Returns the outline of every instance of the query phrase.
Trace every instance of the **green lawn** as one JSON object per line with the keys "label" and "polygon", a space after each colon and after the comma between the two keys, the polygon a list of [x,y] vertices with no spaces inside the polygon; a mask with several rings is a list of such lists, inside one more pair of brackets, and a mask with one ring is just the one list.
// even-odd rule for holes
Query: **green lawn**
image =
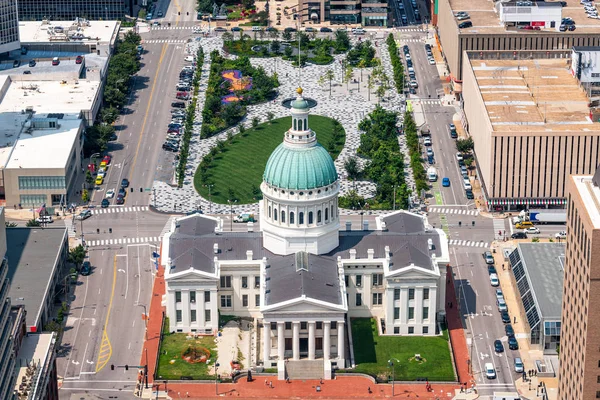
{"label": "green lawn", "polygon": [[217,359],[217,355],[215,343],[213,336],[208,336],[197,339],[186,339],[186,334],[182,333],[175,333],[173,334],[165,333],[161,346],[161,352],[158,365],[157,375],[158,379],[173,380],[179,380],[182,376],[189,377],[196,380],[203,379],[214,379],[214,375],[209,375],[208,370],[209,366],[205,363],[189,363],[182,359],[182,354],[190,345],[194,345],[198,348],[202,347],[210,351],[210,358],[213,362]]}
{"label": "green lawn", "polygon": [[[248,130],[241,134],[237,134],[209,164],[205,176],[206,180],[202,180],[202,163],[194,176],[194,184],[196,189],[204,198],[209,199],[208,187],[203,186],[208,182],[213,185],[211,192],[212,201],[217,203],[226,204],[229,198],[229,189],[233,190],[234,199],[237,199],[238,204],[253,203],[259,200],[255,197],[261,193],[256,191],[260,186],[267,161],[270,155],[277,146],[282,143],[285,131],[291,127],[291,117],[284,117]],[[310,115],[309,120],[309,127],[316,132],[318,141],[326,148],[333,137],[333,120],[324,116]],[[334,160],[343,147],[345,140],[345,131],[335,145],[335,150],[330,152]]]}
{"label": "green lawn", "polygon": [[[394,358],[401,362],[395,362],[395,379],[401,381],[410,381],[420,378],[427,378],[431,381],[451,381],[455,380],[449,348],[447,331],[441,336],[432,337],[412,336],[378,336],[375,319],[363,318],[353,318],[351,322],[356,366],[355,372],[361,372],[385,380],[391,375],[391,370],[387,365],[389,360]],[[414,359],[414,354],[420,354],[424,361],[420,363]]]}

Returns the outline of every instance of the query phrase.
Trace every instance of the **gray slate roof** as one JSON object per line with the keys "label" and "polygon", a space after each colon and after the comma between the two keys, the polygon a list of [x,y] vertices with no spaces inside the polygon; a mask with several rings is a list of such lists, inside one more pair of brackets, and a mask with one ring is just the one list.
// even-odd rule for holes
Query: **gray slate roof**
{"label": "gray slate roof", "polygon": [[65,227],[59,228],[22,228],[16,227],[6,229],[7,245],[7,257],[9,266],[8,277],[10,284],[9,296],[13,305],[24,305],[27,312],[26,321],[29,326],[36,325],[38,315],[43,303],[47,287],[52,276],[56,273],[54,269],[58,253],[61,249],[66,231]]}
{"label": "gray slate roof", "polygon": [[[435,231],[426,231],[423,221],[420,217],[408,214],[400,213],[384,217],[388,231],[340,231],[338,248],[325,255],[308,255],[307,270],[296,270],[296,260],[295,255],[284,256],[276,255],[263,248],[262,232],[232,232],[214,233],[215,222],[199,214],[179,221],[177,230],[172,234],[170,240],[170,255],[173,267],[172,272],[179,272],[190,268],[209,273],[215,273],[213,260],[216,255],[219,260],[246,260],[246,251],[251,250],[255,260],[266,257],[268,262],[266,304],[270,305],[303,296],[335,304],[341,304],[337,265],[337,257],[350,258],[350,249],[356,249],[357,258],[366,259],[368,249],[373,249],[375,258],[385,258],[385,247],[390,246],[391,258],[390,270],[394,271],[412,265],[433,271],[430,257],[434,254],[441,255],[439,237]],[[433,239],[434,250],[428,250],[428,239]],[[214,243],[218,244],[219,254],[214,254]]]}
{"label": "gray slate roof", "polygon": [[[286,256],[277,256],[270,259],[267,275],[266,298],[265,304],[270,305],[297,298],[302,296],[338,305],[343,305],[340,293],[336,259],[301,252]],[[304,258],[304,264],[299,265],[297,258]]]}
{"label": "gray slate roof", "polygon": [[564,243],[521,243],[518,245],[525,269],[540,310],[542,319],[561,319],[564,270],[564,256],[566,247]]}

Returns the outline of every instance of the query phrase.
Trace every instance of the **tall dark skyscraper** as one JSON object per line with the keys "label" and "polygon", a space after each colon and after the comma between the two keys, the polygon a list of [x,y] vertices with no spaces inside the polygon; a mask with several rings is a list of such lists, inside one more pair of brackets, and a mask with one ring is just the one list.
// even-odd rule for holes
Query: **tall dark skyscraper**
{"label": "tall dark skyscraper", "polygon": [[120,20],[126,15],[132,15],[134,0],[18,0],[18,10],[20,20],[40,20],[44,19],[53,20],[71,20],[77,17],[93,20]]}
{"label": "tall dark skyscraper", "polygon": [[0,54],[20,48],[18,26],[17,0],[0,0]]}

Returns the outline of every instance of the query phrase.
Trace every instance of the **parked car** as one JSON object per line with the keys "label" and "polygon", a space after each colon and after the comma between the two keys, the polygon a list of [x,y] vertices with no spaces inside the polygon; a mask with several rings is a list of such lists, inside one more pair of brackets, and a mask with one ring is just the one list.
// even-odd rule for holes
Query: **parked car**
{"label": "parked car", "polygon": [[502,322],[506,324],[511,322],[510,315],[509,316],[508,311],[503,311],[502,310],[501,315]]}
{"label": "parked car", "polygon": [[101,204],[101,208],[105,208],[109,207],[110,203],[108,199],[106,198],[102,200]]}
{"label": "parked car", "polygon": [[509,336],[508,341],[510,351],[511,350],[517,350],[519,349],[518,342],[514,336]]}
{"label": "parked car", "polygon": [[89,261],[84,261],[82,265],[81,271],[81,275],[86,276],[90,274],[91,272],[91,265]]}
{"label": "parked car", "polygon": [[192,56],[186,56],[184,60],[184,61],[188,62],[192,62],[194,61],[194,57]]}
{"label": "parked car", "polygon": [[34,60],[30,60],[29,63],[29,67],[35,67],[36,65],[36,61]]}
{"label": "parked car", "polygon": [[514,371],[518,373],[523,373],[524,369],[524,366],[522,361],[520,357],[516,357],[514,360]]}
{"label": "parked car", "polygon": [[103,184],[103,180],[104,180],[103,176],[100,175],[96,177],[95,183],[96,185],[100,185]]}
{"label": "parked car", "polygon": [[496,272],[495,266],[492,264],[488,264],[488,273],[491,274],[495,274]]}
{"label": "parked car", "polygon": [[465,21],[461,23],[458,26],[460,29],[472,27],[472,22],[470,21]]}
{"label": "parked car", "polygon": [[16,68],[20,66],[21,62],[18,60],[14,60],[13,65],[14,68]]}
{"label": "parked car", "polygon": [[59,65],[60,63],[59,57],[54,57],[52,60],[52,65],[55,66]]}
{"label": "parked car", "polygon": [[524,230],[528,234],[540,234],[540,232],[539,228],[535,227],[530,227]]}
{"label": "parked car", "polygon": [[85,58],[81,55],[78,55],[75,60],[75,63],[78,64],[82,64],[82,63],[84,59]]}
{"label": "parked car", "polygon": [[504,299],[503,298],[501,299],[497,299],[497,305],[498,309],[500,312],[505,311],[507,311],[507,305]]}
{"label": "parked car", "polygon": [[462,153],[459,152],[457,153],[456,154],[457,161],[463,161],[464,158],[463,157]]}
{"label": "parked car", "polygon": [[233,32],[242,32],[243,30],[242,28],[238,27],[232,27],[231,30]]}
{"label": "parked car", "polygon": [[503,293],[501,289],[499,288],[497,288],[496,291],[496,298],[499,299],[504,299]]}
{"label": "parked car", "polygon": [[119,194],[116,199],[116,204],[120,205],[124,204],[124,196],[121,194]]}
{"label": "parked car", "polygon": [[483,253],[483,257],[485,260],[486,264],[494,264],[494,259],[492,253],[489,251],[487,251]]}
{"label": "parked car", "polygon": [[423,144],[425,146],[431,146],[432,144],[432,143],[431,139],[427,137],[427,138],[424,139]]}
{"label": "parked car", "polygon": [[566,238],[567,234],[567,232],[566,231],[563,231],[559,232],[555,234],[555,238],[559,239],[563,239]]}
{"label": "parked car", "polygon": [[499,280],[497,275],[495,274],[490,274],[489,279],[490,277],[490,282],[491,286],[496,287],[500,286],[499,285]]}
{"label": "parked car", "polygon": [[41,216],[35,220],[39,223],[53,223],[53,219],[52,216],[48,215],[44,215],[46,216]]}
{"label": "parked car", "polygon": [[214,30],[214,32],[226,32],[227,30],[226,28],[222,27],[216,27]]}
{"label": "parked car", "polygon": [[185,108],[185,106],[186,106],[184,102],[173,102],[172,104],[171,102],[171,107],[178,108]]}
{"label": "parked car", "polygon": [[320,32],[332,32],[332,29],[327,27],[321,27],[320,30]]}

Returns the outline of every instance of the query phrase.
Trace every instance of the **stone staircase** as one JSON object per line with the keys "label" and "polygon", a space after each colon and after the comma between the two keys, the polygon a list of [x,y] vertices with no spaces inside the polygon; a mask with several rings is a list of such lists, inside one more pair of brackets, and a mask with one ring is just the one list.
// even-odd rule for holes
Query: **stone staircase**
{"label": "stone staircase", "polygon": [[291,380],[320,379],[324,378],[324,364],[323,360],[301,360],[297,361],[289,360],[286,364],[286,370],[287,376]]}

